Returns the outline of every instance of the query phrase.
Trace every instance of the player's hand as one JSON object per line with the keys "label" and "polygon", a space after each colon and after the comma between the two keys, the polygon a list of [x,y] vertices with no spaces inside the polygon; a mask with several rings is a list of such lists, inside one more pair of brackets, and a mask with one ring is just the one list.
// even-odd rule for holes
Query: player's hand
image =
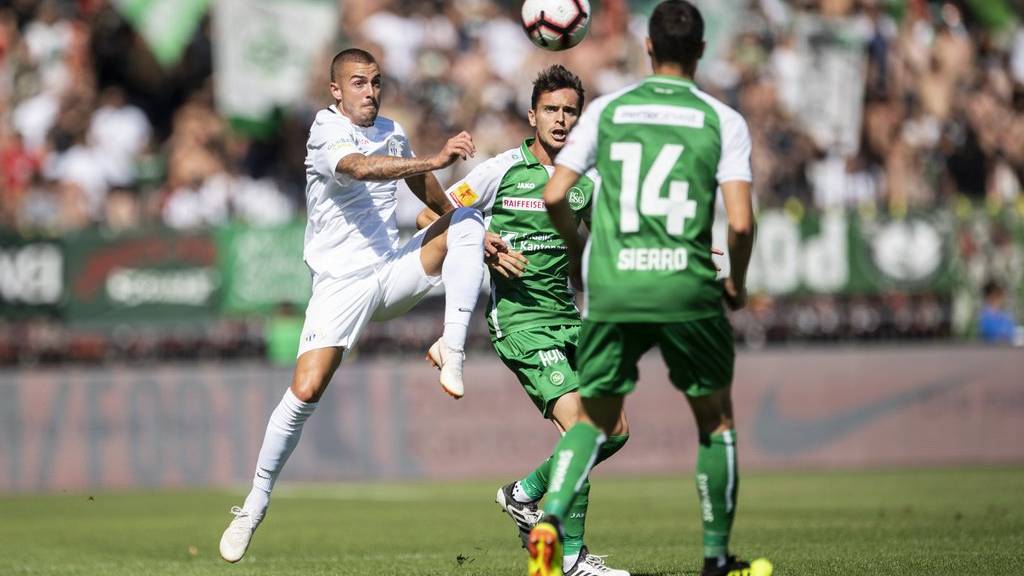
{"label": "player's hand", "polygon": [[447,167],[459,159],[465,160],[468,158],[475,156],[476,149],[471,136],[468,132],[463,131],[448,140],[442,150],[434,158],[435,169],[442,169]]}
{"label": "player's hand", "polygon": [[508,245],[501,236],[493,232],[487,231],[485,234],[484,244],[485,260],[495,257],[500,252],[508,252]]}
{"label": "player's hand", "polygon": [[489,268],[493,271],[508,279],[521,277],[529,261],[520,253],[516,251],[498,252],[493,259],[487,261]]}
{"label": "player's hand", "polygon": [[723,284],[723,299],[730,310],[738,310],[742,308],[746,305],[747,296],[746,287],[741,287],[737,288],[732,278],[726,278]]}
{"label": "player's hand", "polygon": [[506,278],[516,278],[520,277],[529,261],[519,252],[509,250],[507,243],[497,234],[488,231],[485,236],[484,248],[485,252],[485,262],[491,270]]}

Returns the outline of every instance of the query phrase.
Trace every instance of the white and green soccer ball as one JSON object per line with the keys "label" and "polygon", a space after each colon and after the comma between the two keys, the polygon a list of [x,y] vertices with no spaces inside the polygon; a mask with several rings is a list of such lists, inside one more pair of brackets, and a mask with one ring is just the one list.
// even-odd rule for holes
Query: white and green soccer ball
{"label": "white and green soccer ball", "polygon": [[537,46],[547,50],[558,51],[570,48],[580,43],[585,37],[589,29],[591,19],[590,0],[526,0],[522,7],[522,25],[530,40]]}

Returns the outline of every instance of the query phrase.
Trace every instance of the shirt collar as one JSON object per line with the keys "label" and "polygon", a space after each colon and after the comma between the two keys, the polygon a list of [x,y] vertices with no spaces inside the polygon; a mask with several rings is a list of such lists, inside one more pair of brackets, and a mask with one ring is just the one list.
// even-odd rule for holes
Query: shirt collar
{"label": "shirt collar", "polygon": [[536,139],[531,137],[532,138],[526,138],[521,145],[520,149],[523,155],[524,160],[529,168],[530,167],[541,164],[530,149],[530,147]]}
{"label": "shirt collar", "polygon": [[643,80],[644,83],[653,82],[657,83],[670,84],[690,88],[696,88],[695,83],[691,80],[677,76],[665,75],[650,75]]}
{"label": "shirt collar", "polygon": [[358,130],[363,132],[371,130],[376,128],[377,124],[376,119],[371,126],[365,127],[357,125],[352,122],[350,118],[341,113],[335,104],[333,104],[328,106],[328,110],[336,114],[347,121],[351,126]]}

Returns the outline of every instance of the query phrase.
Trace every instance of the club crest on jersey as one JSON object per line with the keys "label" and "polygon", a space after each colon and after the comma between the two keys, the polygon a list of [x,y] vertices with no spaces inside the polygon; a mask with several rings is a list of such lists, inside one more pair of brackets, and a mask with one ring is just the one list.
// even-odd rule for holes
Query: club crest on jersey
{"label": "club crest on jersey", "polygon": [[406,142],[401,137],[393,136],[388,142],[388,155],[391,156],[400,157],[404,155],[403,153]]}
{"label": "club crest on jersey", "polygon": [[568,190],[567,199],[570,206],[573,210],[579,210],[583,208],[586,203],[586,198],[581,188],[574,186]]}
{"label": "club crest on jersey", "polygon": [[450,197],[460,206],[467,207],[472,206],[477,201],[479,197],[467,182],[463,182],[456,187],[453,191],[449,193]]}

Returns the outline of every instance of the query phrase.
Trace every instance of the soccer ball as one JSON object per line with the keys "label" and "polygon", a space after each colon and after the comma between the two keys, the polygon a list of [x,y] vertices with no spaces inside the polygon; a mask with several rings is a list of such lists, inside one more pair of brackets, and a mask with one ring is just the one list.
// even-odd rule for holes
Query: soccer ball
{"label": "soccer ball", "polygon": [[589,0],[526,0],[522,7],[522,25],[530,40],[536,45],[544,49],[555,51],[565,50],[576,45],[584,39],[589,29],[591,14]]}

